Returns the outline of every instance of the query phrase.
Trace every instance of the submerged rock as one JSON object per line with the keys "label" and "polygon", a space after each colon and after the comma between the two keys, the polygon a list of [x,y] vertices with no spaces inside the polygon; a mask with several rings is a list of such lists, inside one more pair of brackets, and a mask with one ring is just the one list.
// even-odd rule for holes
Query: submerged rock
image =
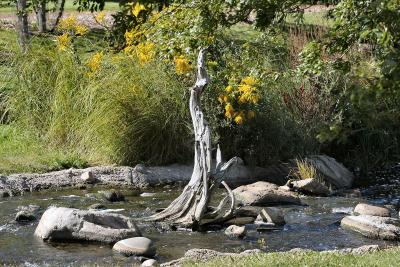
{"label": "submerged rock", "polygon": [[53,241],[66,241],[70,240],[91,241],[95,241],[109,243],[113,243],[125,238],[141,236],[141,233],[133,221],[129,218],[118,214],[106,213],[90,210],[81,210],[69,208],[57,207],[51,207],[45,211],[39,222],[34,234],[44,240]]}
{"label": "submerged rock", "polygon": [[119,191],[112,190],[110,191],[100,191],[100,192],[104,197],[107,200],[111,202],[118,202],[123,201],[125,200],[125,196]]}
{"label": "submerged rock", "polygon": [[377,206],[372,205],[363,203],[360,203],[355,207],[354,212],[355,214],[364,215],[368,215],[384,217],[390,217],[390,211],[388,208]]}
{"label": "submerged rock", "polygon": [[290,190],[295,190],[305,194],[309,194],[316,195],[326,196],[330,194],[330,192],[329,188],[325,185],[312,178],[308,178],[310,179],[296,180],[289,180],[285,187],[283,188],[286,188]]}
{"label": "submerged rock", "polygon": [[127,256],[143,256],[150,257],[154,256],[156,252],[156,248],[154,246],[153,241],[145,237],[135,237],[133,238],[125,239],[117,242],[113,247],[113,250],[118,251],[118,252]]}
{"label": "submerged rock", "polygon": [[34,214],[30,211],[26,210],[21,210],[16,214],[15,221],[20,222],[32,221],[36,220],[36,218]]}
{"label": "submerged rock", "polygon": [[285,190],[274,184],[266,182],[257,182],[252,184],[241,186],[232,191],[240,205],[253,205],[276,204],[301,204],[299,197],[295,193]]}
{"label": "submerged rock", "polygon": [[91,205],[87,208],[89,209],[98,210],[102,210],[106,209],[106,206],[100,203],[96,203]]}
{"label": "submerged rock", "polygon": [[341,224],[342,228],[357,232],[367,237],[371,238],[387,240],[400,240],[400,220],[394,218],[373,216],[369,215],[360,215],[356,216],[347,216],[342,219]]}
{"label": "submerged rock", "polygon": [[225,230],[225,234],[230,237],[242,238],[243,237],[246,235],[246,230],[245,226],[241,226],[231,225]]}

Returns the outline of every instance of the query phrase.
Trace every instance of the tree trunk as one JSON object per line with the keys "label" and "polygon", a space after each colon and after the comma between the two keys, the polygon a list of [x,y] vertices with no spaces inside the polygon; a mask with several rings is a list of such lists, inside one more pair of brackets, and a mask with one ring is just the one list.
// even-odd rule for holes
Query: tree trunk
{"label": "tree trunk", "polygon": [[36,11],[37,20],[38,28],[39,32],[43,33],[47,31],[46,20],[46,0],[43,0],[39,1]]}
{"label": "tree trunk", "polygon": [[19,45],[20,45],[22,50],[25,50],[29,39],[29,38],[28,17],[26,7],[27,9],[27,4],[26,0],[18,0],[17,3],[17,13],[18,19],[17,28]]}
{"label": "tree trunk", "polygon": [[57,4],[59,7],[57,16],[54,24],[51,30],[52,31],[54,31],[57,26],[58,26],[59,22],[61,19],[62,18],[65,6],[65,0],[59,0]]}
{"label": "tree trunk", "polygon": [[[195,138],[195,146],[194,167],[192,175],[190,180],[180,196],[176,199],[163,211],[148,218],[153,221],[168,221],[186,227],[191,227],[195,229],[202,224],[225,220],[232,215],[234,207],[234,199],[233,194],[225,182],[222,181],[224,174],[238,159],[234,158],[224,164],[221,161],[221,152],[218,146],[216,167],[212,171],[212,157],[211,132],[202,110],[200,101],[202,93],[209,81],[205,66],[205,56],[206,50],[202,49],[199,53],[197,65],[197,80],[190,93],[190,112],[194,130]],[[228,191],[231,202],[231,206],[228,212],[222,215],[222,209],[227,202],[227,197],[223,199],[217,209],[210,213],[207,213],[210,199],[212,192],[220,183],[222,183]]]}

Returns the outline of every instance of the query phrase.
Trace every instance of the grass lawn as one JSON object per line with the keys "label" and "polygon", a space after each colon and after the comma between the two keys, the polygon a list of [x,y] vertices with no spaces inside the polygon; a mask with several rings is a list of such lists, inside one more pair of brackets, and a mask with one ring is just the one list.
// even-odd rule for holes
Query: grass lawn
{"label": "grass lawn", "polygon": [[[119,3],[117,2],[112,2],[106,1],[104,9],[106,11],[115,11],[119,9]],[[75,11],[77,10],[77,6],[73,4],[75,2],[72,0],[66,0],[65,9],[65,11]],[[0,7],[0,13],[15,13],[15,7],[13,4],[12,6],[8,6]],[[47,7],[50,8],[55,7],[53,6],[55,5],[51,4]]]}
{"label": "grass lawn", "polygon": [[400,248],[389,249],[376,252],[359,255],[345,254],[339,254],[311,252],[289,253],[272,253],[242,257],[239,258],[227,257],[218,258],[208,262],[200,262],[196,263],[192,262],[184,264],[185,267],[198,266],[206,266],[231,267],[235,266],[252,267],[287,267],[301,267],[305,266],[310,267],[314,266],[329,267],[343,267],[362,266],[364,267],[399,266],[400,258]]}

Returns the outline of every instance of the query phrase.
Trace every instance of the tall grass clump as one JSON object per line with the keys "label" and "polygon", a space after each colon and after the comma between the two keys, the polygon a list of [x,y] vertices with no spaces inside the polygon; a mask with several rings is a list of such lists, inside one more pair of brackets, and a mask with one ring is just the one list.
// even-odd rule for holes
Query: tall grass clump
{"label": "tall grass clump", "polygon": [[57,50],[51,45],[36,46],[15,60],[14,67],[18,74],[15,78],[15,86],[8,98],[7,105],[14,122],[24,129],[28,129],[51,146],[69,148],[95,163],[134,164],[140,162],[155,164],[161,164],[185,160],[190,149],[186,144],[189,133],[187,107],[187,91],[175,76],[169,73],[162,64],[154,62],[144,66],[122,54],[114,56],[108,54],[103,57],[96,71],[91,70],[87,63],[89,55],[80,55]]}

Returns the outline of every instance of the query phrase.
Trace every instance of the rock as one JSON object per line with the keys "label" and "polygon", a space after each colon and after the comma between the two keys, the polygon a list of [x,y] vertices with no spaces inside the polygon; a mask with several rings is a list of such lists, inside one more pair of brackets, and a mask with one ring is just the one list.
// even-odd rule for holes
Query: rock
{"label": "rock", "polygon": [[341,224],[342,228],[357,232],[367,237],[371,238],[387,240],[400,240],[400,220],[394,218],[373,216],[369,215],[359,215],[357,216],[347,216],[342,219]]}
{"label": "rock", "polygon": [[309,194],[316,195],[326,196],[330,194],[330,192],[329,188],[325,185],[312,178],[308,178],[310,179],[296,180],[289,180],[285,188],[289,188],[289,190],[295,190],[305,194]]}
{"label": "rock", "polygon": [[102,193],[106,200],[110,201],[111,202],[115,202],[124,201],[125,199],[124,195],[119,191],[112,190],[110,191],[100,191],[100,193]]}
{"label": "rock", "polygon": [[86,171],[81,174],[81,177],[80,177],[83,182],[88,183],[92,183],[96,182],[96,179],[94,175],[91,171]]}
{"label": "rock", "polygon": [[360,203],[355,207],[354,212],[357,216],[357,214],[362,215],[368,215],[384,217],[390,217],[390,210],[384,207],[381,207],[367,204],[363,203]]}
{"label": "rock", "polygon": [[239,208],[235,211],[236,218],[237,217],[252,217],[256,218],[259,214],[263,207],[251,206],[244,206]]}
{"label": "rock", "polygon": [[49,207],[42,216],[34,234],[44,240],[53,241],[66,241],[70,240],[89,241],[94,241],[108,243],[113,243],[125,238],[141,236],[141,233],[133,221],[128,217],[117,214],[107,213],[91,210],[81,210],[69,208],[57,207]]}
{"label": "rock", "polygon": [[240,226],[248,224],[252,224],[255,220],[255,218],[253,217],[238,217],[231,219],[225,222],[225,224],[232,225],[240,225]]}
{"label": "rock", "polygon": [[133,238],[125,239],[117,242],[113,247],[113,250],[115,250],[122,254],[126,255],[127,256],[142,256],[151,257],[155,255],[156,251],[152,241],[149,239],[145,237],[135,237]]}
{"label": "rock", "polygon": [[341,163],[337,162],[334,158],[324,155],[317,155],[306,158],[306,160],[316,168],[318,172],[322,174],[328,183],[334,185],[337,189],[346,188],[350,188],[353,182],[354,178],[354,174],[345,167]]}
{"label": "rock", "polygon": [[152,197],[156,195],[156,193],[149,193],[143,192],[145,193],[141,193],[140,196],[143,197]]}
{"label": "rock", "polygon": [[24,206],[18,206],[17,210],[20,211],[28,211],[32,213],[35,213],[39,211],[40,207],[41,206],[30,204],[32,205]]}
{"label": "rock", "polygon": [[91,205],[87,208],[90,209],[97,210],[101,210],[106,209],[106,206],[102,204],[98,203],[96,203]]}
{"label": "rock", "polygon": [[256,219],[256,221],[258,221],[275,224],[276,225],[284,225],[285,223],[284,217],[282,209],[274,207],[268,207],[263,209],[262,209],[260,213]]}
{"label": "rock", "polygon": [[354,248],[349,248],[334,250],[323,251],[320,253],[334,253],[351,254],[358,255],[368,253],[376,252],[380,250],[380,247],[377,245],[365,245],[360,247]]}
{"label": "rock", "polygon": [[243,237],[246,235],[246,231],[245,226],[241,226],[231,225],[225,230],[225,234],[230,237],[242,238]]}
{"label": "rock", "polygon": [[10,196],[8,192],[4,190],[0,190],[0,198],[10,197],[8,196]]}
{"label": "rock", "polygon": [[141,265],[142,267],[146,267],[159,266],[158,262],[156,260],[152,259],[147,259],[149,260],[145,260]]}
{"label": "rock", "polygon": [[15,221],[20,222],[32,221],[36,220],[36,218],[32,212],[27,210],[21,210],[16,214]]}
{"label": "rock", "polygon": [[300,199],[292,192],[287,191],[274,184],[266,182],[257,182],[252,184],[239,187],[233,190],[233,192],[239,204],[246,206],[247,205],[254,205],[277,204],[301,204]]}

